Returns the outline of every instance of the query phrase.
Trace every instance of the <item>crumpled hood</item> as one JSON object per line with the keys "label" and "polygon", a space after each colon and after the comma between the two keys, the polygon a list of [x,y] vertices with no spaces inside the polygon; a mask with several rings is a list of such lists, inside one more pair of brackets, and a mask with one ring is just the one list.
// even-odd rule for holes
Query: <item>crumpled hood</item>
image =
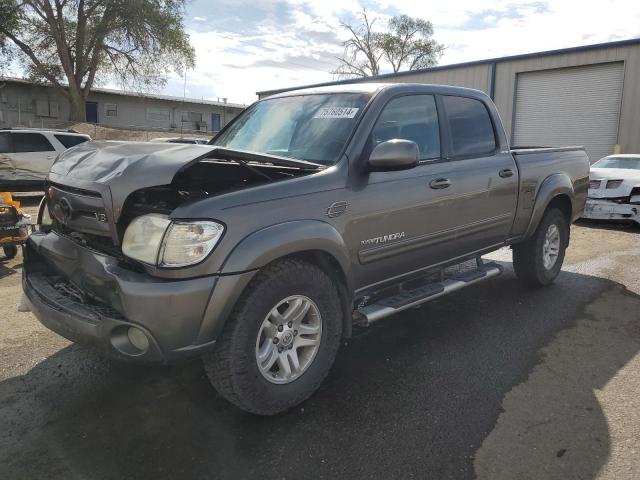
{"label": "crumpled hood", "polygon": [[169,183],[177,171],[191,161],[207,155],[216,148],[206,145],[142,142],[104,141],[91,141],[62,153],[52,166],[51,173],[84,181],[106,184],[114,184],[124,177],[139,176],[136,181],[146,183],[146,178],[150,178],[153,185]]}
{"label": "crumpled hood", "polygon": [[[614,198],[628,196],[634,187],[640,187],[640,170],[630,169],[608,168],[591,168],[589,176],[590,180],[602,180],[598,189],[589,189],[588,197],[595,198]],[[607,180],[620,180],[624,180],[618,188],[612,189],[606,189]]]}
{"label": "crumpled hood", "polygon": [[108,209],[113,207],[113,219],[117,221],[124,203],[130,193],[143,188],[169,184],[180,169],[209,155],[217,148],[206,145],[140,142],[106,141],[91,141],[61,153],[51,168],[48,178],[50,182],[79,189],[100,193]]}

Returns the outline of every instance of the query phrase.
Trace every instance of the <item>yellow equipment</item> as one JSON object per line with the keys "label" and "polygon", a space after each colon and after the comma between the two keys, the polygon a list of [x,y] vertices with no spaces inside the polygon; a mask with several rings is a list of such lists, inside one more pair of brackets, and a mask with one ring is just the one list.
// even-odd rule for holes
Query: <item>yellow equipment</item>
{"label": "yellow equipment", "polygon": [[18,247],[26,241],[32,229],[31,220],[31,216],[23,212],[20,208],[20,202],[13,199],[11,192],[0,192],[0,245],[3,249],[5,257],[12,258],[17,255]]}

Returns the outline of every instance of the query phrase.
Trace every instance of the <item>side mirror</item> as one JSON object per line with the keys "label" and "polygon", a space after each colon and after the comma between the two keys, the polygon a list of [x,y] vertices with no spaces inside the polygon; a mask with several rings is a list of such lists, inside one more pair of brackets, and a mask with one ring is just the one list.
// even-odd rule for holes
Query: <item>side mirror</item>
{"label": "side mirror", "polygon": [[401,139],[393,139],[381,143],[376,146],[371,153],[368,160],[368,166],[370,171],[380,171],[409,169],[413,168],[418,164],[419,158],[419,149],[417,144],[413,141]]}

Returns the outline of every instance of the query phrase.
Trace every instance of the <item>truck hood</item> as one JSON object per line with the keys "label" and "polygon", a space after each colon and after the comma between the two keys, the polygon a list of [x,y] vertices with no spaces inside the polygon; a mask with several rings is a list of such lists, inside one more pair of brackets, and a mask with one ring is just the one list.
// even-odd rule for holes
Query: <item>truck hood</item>
{"label": "truck hood", "polygon": [[[50,185],[47,192],[49,208],[57,220],[72,229],[110,236],[117,242],[116,224],[122,215],[126,200],[134,193],[153,187],[178,189],[172,184],[178,173],[200,166],[225,164],[230,161],[249,171],[256,172],[255,165],[267,164],[273,167],[284,168],[300,174],[317,171],[323,167],[310,162],[207,145],[137,142],[93,141],[77,146],[62,153],[54,163],[48,175]],[[214,190],[221,191],[233,186],[233,176],[218,175],[216,169],[202,168],[193,174],[201,181],[215,182]],[[235,185],[248,186],[257,183],[248,181],[242,176],[235,179]],[[280,174],[279,178],[291,178],[292,174]],[[276,179],[265,174],[267,181]],[[149,200],[141,200],[143,205]],[[246,164],[252,161],[254,166]]]}
{"label": "truck hood", "polygon": [[[590,180],[600,180],[600,184],[598,188],[593,189],[589,189],[588,195],[592,198],[616,198],[629,196],[634,187],[640,187],[640,171],[633,169],[605,168],[591,168],[589,176]],[[606,185],[608,180],[624,180],[616,189],[609,188],[607,190]]]}
{"label": "truck hood", "polygon": [[66,151],[57,158],[50,171],[50,177],[54,181],[64,177],[80,183],[108,185],[113,189],[124,184],[135,182],[137,188],[168,183],[180,169],[191,162],[210,155],[215,147],[204,145],[164,143],[136,142],[92,141]]}

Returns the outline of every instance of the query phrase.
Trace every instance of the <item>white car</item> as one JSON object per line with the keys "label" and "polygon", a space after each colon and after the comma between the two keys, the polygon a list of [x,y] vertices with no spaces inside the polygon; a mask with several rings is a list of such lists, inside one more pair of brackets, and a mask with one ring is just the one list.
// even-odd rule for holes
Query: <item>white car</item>
{"label": "white car", "polygon": [[53,162],[58,154],[81,143],[91,140],[90,136],[65,130],[29,129],[0,129],[0,182],[41,181],[45,179]]}
{"label": "white car", "polygon": [[640,224],[640,155],[623,154],[604,157],[591,166],[589,183],[588,196],[583,217],[593,219],[633,221]]}

